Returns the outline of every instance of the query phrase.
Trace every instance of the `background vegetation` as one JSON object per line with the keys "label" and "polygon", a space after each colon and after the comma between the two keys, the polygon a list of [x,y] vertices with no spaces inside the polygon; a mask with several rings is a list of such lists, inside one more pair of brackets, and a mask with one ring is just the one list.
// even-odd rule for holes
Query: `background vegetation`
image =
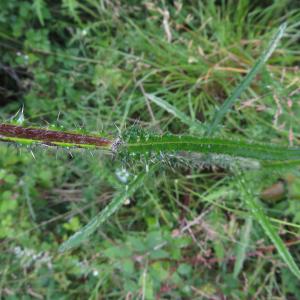
{"label": "background vegetation", "polygon": [[[13,0],[0,2],[0,83],[1,119],[7,122],[24,104],[24,116],[28,123],[46,127],[54,126],[70,130],[81,130],[116,135],[134,124],[149,131],[182,134],[195,132],[163,108],[150,101],[146,93],[155,94],[194,120],[209,122],[214,113],[254,64],[274,32],[284,20],[289,23],[285,36],[265,67],[218,129],[217,134],[225,138],[290,145],[299,145],[300,120],[299,61],[300,54],[299,39],[300,10],[297,1],[208,1],[108,1],[102,0],[24,1]],[[147,164],[121,164],[103,152],[52,150],[41,148],[14,148],[0,145],[0,297],[6,299],[299,299],[300,291],[299,281],[284,264],[261,228],[253,219],[244,201],[245,193],[238,174],[220,164],[202,165],[191,160],[188,164],[175,164],[163,158],[160,167],[126,202],[125,206],[79,248],[65,254],[58,253],[58,246],[104,208],[116,192],[123,189],[141,168],[147,169]],[[299,264],[300,193],[298,169],[290,171],[269,171],[262,174],[251,174],[247,188],[260,198],[264,211],[270,218],[295,260]]]}

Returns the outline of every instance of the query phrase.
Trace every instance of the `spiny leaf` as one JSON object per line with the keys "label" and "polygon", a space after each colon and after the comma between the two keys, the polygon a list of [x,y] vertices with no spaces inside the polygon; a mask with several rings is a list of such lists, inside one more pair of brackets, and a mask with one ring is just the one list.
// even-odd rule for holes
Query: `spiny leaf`
{"label": "spiny leaf", "polygon": [[289,251],[272,225],[269,218],[264,212],[261,206],[257,201],[256,197],[254,196],[249,187],[249,178],[246,184],[244,176],[240,171],[239,181],[242,192],[243,199],[250,210],[252,214],[262,227],[264,231],[273,243],[275,246],[278,252],[293,274],[300,280],[300,271],[297,265]]}
{"label": "spiny leaf", "polygon": [[217,127],[222,121],[223,118],[233,105],[238,99],[242,93],[249,85],[261,68],[272,54],[284,34],[287,24],[285,23],[280,26],[278,30],[263,53],[259,58],[256,63],[241,83],[236,87],[231,95],[226,99],[221,108],[217,110],[214,116],[213,120],[206,133],[208,136],[212,135]]}
{"label": "spiny leaf", "polygon": [[300,148],[292,147],[285,147],[273,145],[253,143],[249,143],[242,141],[227,140],[211,138],[201,138],[193,136],[187,136],[165,135],[163,136],[146,136],[139,137],[139,136],[129,139],[123,147],[130,153],[164,152],[181,151],[186,151],[202,153],[207,153],[222,154],[247,158],[253,158],[259,160],[267,160],[286,161],[300,159]]}
{"label": "spiny leaf", "polygon": [[117,194],[109,204],[96,216],[86,225],[80,230],[73,235],[59,247],[59,252],[64,252],[72,249],[73,248],[78,246],[92,234],[101,225],[113,214],[122,206],[126,199],[131,196],[142,183],[147,173],[142,172],[128,185],[125,188],[121,193]]}

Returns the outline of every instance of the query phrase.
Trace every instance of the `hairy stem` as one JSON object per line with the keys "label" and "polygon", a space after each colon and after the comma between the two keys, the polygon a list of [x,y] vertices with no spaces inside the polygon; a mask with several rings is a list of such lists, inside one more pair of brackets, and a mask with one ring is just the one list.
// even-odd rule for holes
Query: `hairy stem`
{"label": "hairy stem", "polygon": [[94,135],[81,133],[60,131],[31,127],[25,127],[9,124],[0,124],[0,141],[18,143],[29,145],[34,144],[53,146],[95,149],[106,149],[113,152],[125,151],[129,153],[139,153],[143,154],[149,152],[156,153],[160,152],[167,153],[179,151],[228,155],[235,157],[251,158],[263,161],[268,165],[268,161],[272,161],[271,168],[275,164],[289,164],[296,165],[300,160],[300,148],[294,147],[285,147],[276,145],[268,144],[251,143],[239,140],[238,141],[204,137],[198,137],[185,135],[179,136],[166,134],[161,136],[137,135],[123,141],[118,138],[114,139],[110,139]]}
{"label": "hairy stem", "polygon": [[58,131],[38,128],[30,127],[24,127],[8,124],[0,124],[0,140],[6,142],[13,142],[29,144],[38,143],[50,146],[69,146],[89,148],[108,148],[112,146],[113,141],[106,138],[101,137],[92,135],[87,135],[80,133]]}

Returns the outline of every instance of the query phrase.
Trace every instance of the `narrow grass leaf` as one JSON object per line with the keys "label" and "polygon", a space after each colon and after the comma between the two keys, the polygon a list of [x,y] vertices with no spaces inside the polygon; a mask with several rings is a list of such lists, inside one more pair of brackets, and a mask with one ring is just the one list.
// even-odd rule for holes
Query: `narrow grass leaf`
{"label": "narrow grass leaf", "polygon": [[44,22],[43,9],[45,5],[45,4],[43,0],[34,0],[33,3],[33,7],[36,13],[38,18],[41,25],[44,26]]}
{"label": "narrow grass leaf", "polygon": [[251,192],[245,180],[243,175],[239,177],[239,181],[242,191],[243,199],[250,210],[255,219],[259,222],[267,236],[268,236],[275,246],[279,254],[283,260],[287,265],[292,273],[300,280],[300,271],[296,263],[293,258],[288,249],[272,225],[268,217],[264,212],[261,206],[257,203],[257,199]]}
{"label": "narrow grass leaf", "polygon": [[194,120],[185,114],[169,103],[159,97],[158,97],[153,94],[149,94],[147,93],[145,94],[148,99],[156,104],[166,111],[168,112],[177,118],[190,127],[190,129],[196,129],[201,132],[203,131],[203,124],[196,120]]}
{"label": "narrow grass leaf", "polygon": [[138,175],[130,184],[126,186],[125,190],[115,196],[111,202],[96,216],[86,225],[80,230],[73,235],[59,247],[59,252],[64,252],[72,249],[73,248],[78,246],[92,234],[101,225],[113,214],[121,207],[128,197],[130,197],[142,183],[147,173],[143,172]]}
{"label": "narrow grass leaf", "polygon": [[300,165],[300,160],[294,159],[296,160],[290,159],[292,160],[280,161],[266,161],[261,163],[261,167],[265,169],[274,170],[279,170],[294,169]]}
{"label": "narrow grass leaf", "polygon": [[253,67],[241,83],[236,87],[231,95],[226,99],[221,108],[216,111],[213,120],[206,133],[206,135],[212,135],[216,129],[219,124],[221,123],[223,118],[233,105],[238,99],[242,93],[250,84],[253,79],[257,74],[261,68],[272,54],[284,34],[287,24],[283,23],[278,30],[263,53],[259,58]]}
{"label": "narrow grass leaf", "polygon": [[238,244],[236,254],[236,259],[234,267],[234,276],[236,279],[242,269],[246,257],[246,253],[248,248],[252,226],[252,217],[250,216],[246,218],[246,221],[241,232],[241,239],[239,243]]}

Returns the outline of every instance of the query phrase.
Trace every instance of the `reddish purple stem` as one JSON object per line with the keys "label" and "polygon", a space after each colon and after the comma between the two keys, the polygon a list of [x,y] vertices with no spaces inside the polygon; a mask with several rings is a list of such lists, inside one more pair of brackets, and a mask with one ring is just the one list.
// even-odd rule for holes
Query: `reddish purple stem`
{"label": "reddish purple stem", "polygon": [[65,132],[43,129],[27,127],[23,127],[9,124],[0,124],[0,134],[1,138],[5,137],[16,138],[21,138],[35,140],[47,144],[51,144],[57,142],[66,143],[70,143],[78,145],[92,145],[100,147],[108,146],[112,144],[112,141],[108,139],[96,136]]}

